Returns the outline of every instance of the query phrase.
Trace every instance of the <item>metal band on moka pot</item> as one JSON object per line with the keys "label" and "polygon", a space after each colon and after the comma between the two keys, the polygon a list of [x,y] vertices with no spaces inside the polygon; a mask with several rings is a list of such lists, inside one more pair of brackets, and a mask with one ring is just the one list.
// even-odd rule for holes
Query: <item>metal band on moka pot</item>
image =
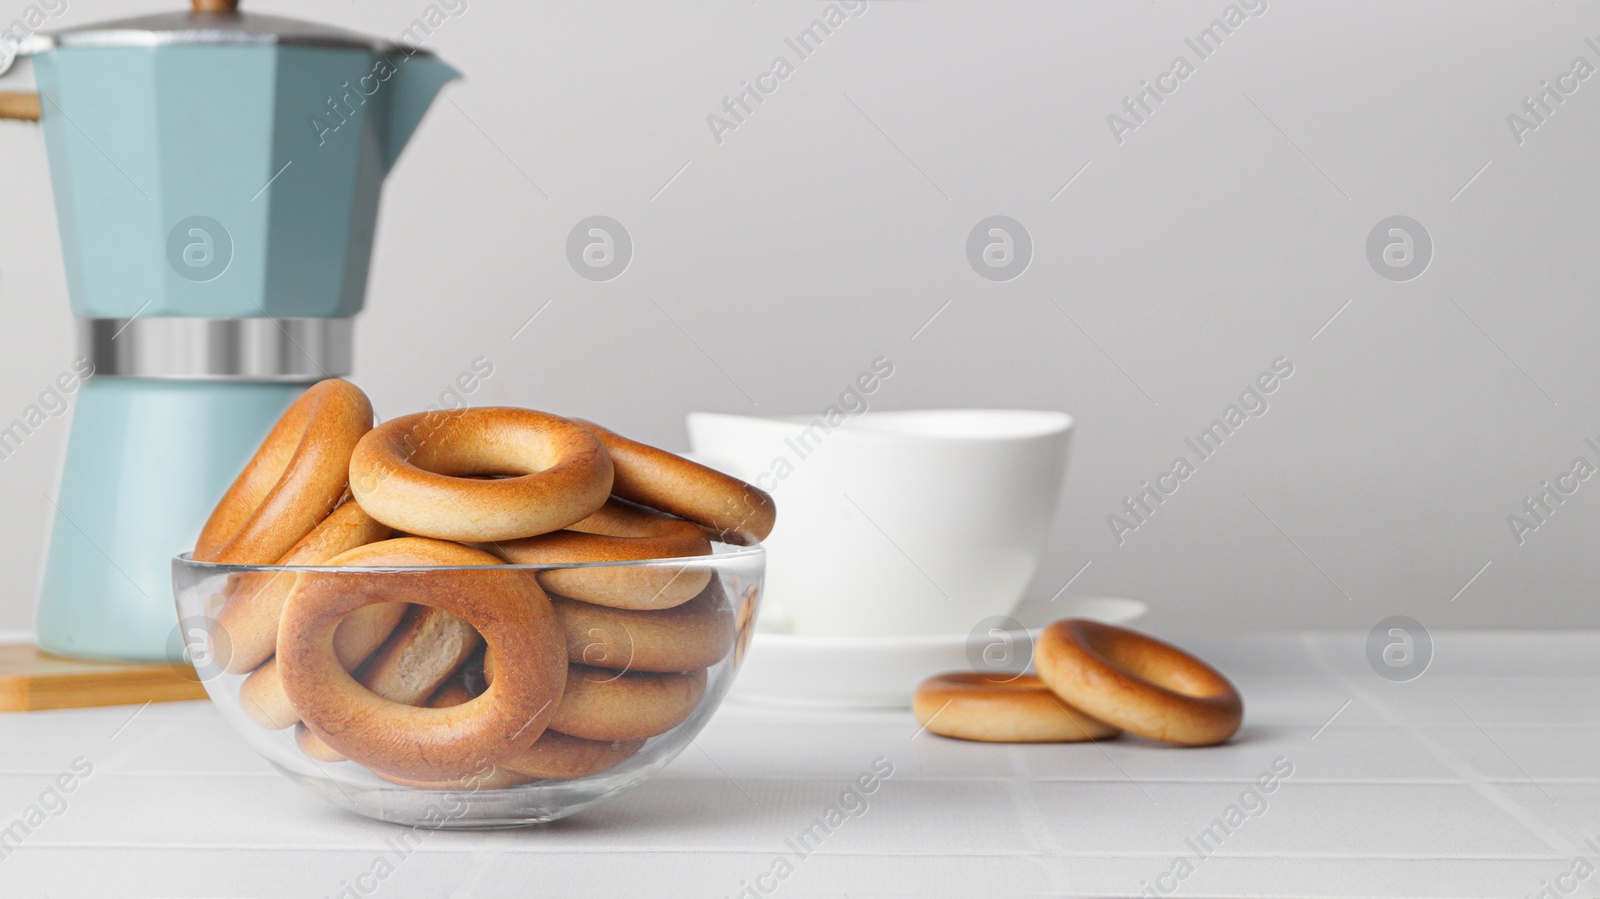
{"label": "metal band on moka pot", "polygon": [[210,381],[219,380],[304,383],[349,374],[353,363],[353,318],[126,318],[78,319],[79,354],[88,358],[97,377],[155,378]]}

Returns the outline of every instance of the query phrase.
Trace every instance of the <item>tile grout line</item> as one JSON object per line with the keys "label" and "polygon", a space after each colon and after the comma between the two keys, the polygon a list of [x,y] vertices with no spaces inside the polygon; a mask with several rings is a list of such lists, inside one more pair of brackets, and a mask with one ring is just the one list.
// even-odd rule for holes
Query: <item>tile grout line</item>
{"label": "tile grout line", "polygon": [[1006,788],[1021,827],[1041,861],[1050,887],[1050,895],[1071,896],[1071,878],[1066,873],[1066,866],[1058,862],[1063,858],[1061,841],[1049,825],[1031,789],[1034,782],[1025,772],[1017,745],[1006,745],[1007,759],[1012,771],[1011,776],[1005,779]]}
{"label": "tile grout line", "polygon": [[[1078,784],[1088,786],[1142,784],[1156,784],[1186,786],[1224,785],[1235,786],[1246,785],[1250,778],[1242,774],[1182,777],[1170,774],[1140,776],[1136,778],[1108,775],[1074,776],[1042,773],[1027,780],[1032,785]],[[106,778],[121,780],[145,780],[175,777],[249,781],[276,781],[283,776],[269,768],[250,771],[107,770]],[[1302,778],[1297,775],[1294,783],[1310,786],[1427,786],[1461,784],[1461,776],[1420,777],[1402,776],[1376,778],[1355,776]],[[921,776],[896,777],[896,782],[923,783],[1002,784],[1010,777],[984,774],[930,774]],[[0,780],[47,778],[59,772],[50,768],[29,768],[0,772]],[[1539,783],[1573,785],[1600,785],[1600,776],[1553,776],[1540,778]],[[815,782],[812,775],[775,776],[744,777],[744,782],[782,784]],[[1531,782],[1526,778],[1480,775],[1476,778],[1485,783],[1527,787]],[[1346,731],[1379,729],[1389,731],[1403,729],[1390,724],[1347,724],[1335,729]],[[717,781],[722,777],[709,774],[677,776],[676,781]],[[1473,730],[1471,725],[1429,725],[1425,729],[1451,728],[1464,731]],[[1527,729],[1525,725],[1490,725],[1494,727]],[[1297,728],[1302,731],[1313,730],[1309,725]],[[1593,729],[1599,725],[1575,725]]]}
{"label": "tile grout line", "polygon": [[[1563,862],[1574,857],[1551,849],[1547,854],[1481,854],[1469,855],[1349,853],[1221,852],[1209,857],[1233,861],[1289,860],[1302,861],[1409,862]],[[387,849],[385,845],[330,847],[326,845],[263,846],[258,843],[234,845],[194,842],[167,844],[102,841],[28,843],[27,851],[47,850],[62,851],[125,850],[178,852],[191,850],[224,851],[257,854],[289,853],[364,854]],[[1114,859],[1170,861],[1172,853],[1163,849],[1144,852],[1085,851],[1044,855],[1034,851],[895,850],[822,850],[815,854],[834,858],[899,859],[936,858],[1076,860]],[[747,848],[732,850],[715,846],[690,846],[674,848],[574,848],[538,849],[521,846],[512,850],[483,851],[466,848],[415,848],[413,854],[447,856],[511,855],[525,857],[548,856],[602,856],[697,855],[771,857],[770,848]],[[460,837],[483,836],[483,831],[453,831],[446,829],[438,833],[453,833]]]}
{"label": "tile grout line", "polygon": [[1429,736],[1387,703],[1378,698],[1352,678],[1338,671],[1330,664],[1310,633],[1302,633],[1300,638],[1312,660],[1330,677],[1337,681],[1425,751],[1438,763],[1462,777],[1464,784],[1520,825],[1554,852],[1566,853],[1568,857],[1587,854],[1576,839],[1565,834],[1561,828],[1548,823],[1508,797],[1480,771],[1463,758]]}

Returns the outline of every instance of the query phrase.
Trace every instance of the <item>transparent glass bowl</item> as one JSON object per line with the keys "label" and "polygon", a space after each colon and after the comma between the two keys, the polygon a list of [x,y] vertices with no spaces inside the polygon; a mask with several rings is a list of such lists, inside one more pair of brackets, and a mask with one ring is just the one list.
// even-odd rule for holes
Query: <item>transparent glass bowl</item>
{"label": "transparent glass bowl", "polygon": [[[381,820],[430,828],[500,828],[548,822],[579,812],[646,780],[677,756],[703,727],[727,693],[751,636],[762,590],[765,556],[763,548],[714,545],[713,555],[691,558],[567,565],[383,568],[248,566],[196,562],[183,555],[173,559],[173,583],[180,624],[169,653],[193,665],[215,705],[249,745],[292,780],[338,806]],[[675,654],[684,645],[698,645],[696,667],[714,658],[705,671],[703,690],[682,722],[654,736],[611,768],[568,779],[537,779],[506,786],[499,775],[512,774],[499,765],[480,766],[480,774],[425,788],[401,785],[381,778],[355,760],[325,761],[307,755],[296,740],[307,735],[303,725],[271,730],[246,711],[240,691],[249,675],[227,672],[233,652],[227,627],[217,622],[226,604],[254,594],[267,581],[292,590],[313,589],[326,596],[354,590],[382,594],[388,587],[412,597],[431,595],[416,589],[419,578],[457,589],[480,580],[487,594],[508,577],[533,577],[558,607],[571,661],[567,676],[610,681],[684,664]],[[676,617],[663,618],[660,611],[639,611],[616,617],[597,604],[577,604],[559,591],[582,593],[595,587],[614,595],[633,586],[652,595],[668,582],[681,584],[684,578],[707,583]],[[465,670],[453,677],[476,692],[484,689],[483,679]],[[636,739],[618,750],[617,756],[633,749]],[[352,677],[361,679],[366,669],[356,666]]]}

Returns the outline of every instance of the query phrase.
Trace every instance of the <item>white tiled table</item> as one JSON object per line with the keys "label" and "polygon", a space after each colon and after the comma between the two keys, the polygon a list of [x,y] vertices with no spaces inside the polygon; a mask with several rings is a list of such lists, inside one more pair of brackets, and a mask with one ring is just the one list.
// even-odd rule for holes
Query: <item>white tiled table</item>
{"label": "white tiled table", "polygon": [[[540,828],[498,833],[435,833],[403,860],[384,843],[396,830],[334,809],[275,774],[203,703],[0,716],[0,829],[79,755],[95,766],[59,816],[48,819],[0,865],[0,896],[68,899],[128,896],[199,897],[714,897],[750,896],[1104,896],[1141,894],[1181,856],[1191,858],[1192,875],[1160,884],[1177,896],[1526,896],[1555,884],[1579,856],[1600,868],[1600,631],[1562,634],[1436,633],[1434,666],[1418,681],[1394,685],[1366,667],[1362,635],[1250,635],[1192,641],[1196,649],[1232,676],[1246,697],[1246,727],[1229,746],[1204,750],[1169,749],[1131,740],[1076,746],[988,746],[922,735],[908,713],[781,712],[729,703],[686,753],[656,779],[578,818]],[[1236,801],[1242,789],[1281,756],[1294,766],[1259,817],[1248,818],[1201,861],[1185,843]],[[848,819],[803,859],[786,846],[879,757],[894,767],[861,816]],[[385,853],[395,868],[373,891],[356,889],[356,878]],[[758,879],[781,859],[794,869],[784,880]],[[1599,873],[1570,894],[1600,894]]]}

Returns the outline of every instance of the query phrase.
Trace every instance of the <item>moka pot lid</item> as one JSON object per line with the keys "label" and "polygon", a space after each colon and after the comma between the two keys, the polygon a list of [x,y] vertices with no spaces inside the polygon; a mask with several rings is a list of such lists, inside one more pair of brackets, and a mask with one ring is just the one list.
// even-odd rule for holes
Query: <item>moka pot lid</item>
{"label": "moka pot lid", "polygon": [[195,0],[193,10],[152,14],[85,25],[55,32],[29,35],[17,48],[16,56],[31,56],[59,48],[160,47],[187,45],[273,45],[366,50],[382,55],[403,49],[407,54],[433,55],[427,48],[400,45],[391,40],[370,36],[325,24],[286,17],[237,11],[237,0]]}

